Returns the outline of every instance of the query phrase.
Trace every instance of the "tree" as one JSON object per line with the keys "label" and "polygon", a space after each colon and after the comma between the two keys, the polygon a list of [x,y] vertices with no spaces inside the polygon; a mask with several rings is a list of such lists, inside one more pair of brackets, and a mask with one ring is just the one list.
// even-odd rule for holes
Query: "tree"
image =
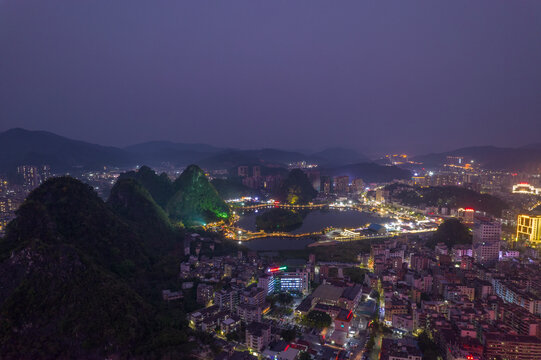
{"label": "tree", "polygon": [[169,178],[165,173],[158,175],[152,169],[147,166],[143,166],[137,171],[131,171],[121,174],[118,180],[129,178],[135,179],[148,191],[156,203],[165,209],[167,203],[174,193],[173,184]]}
{"label": "tree", "polygon": [[229,179],[217,179],[212,179],[211,183],[215,188],[223,199],[230,199],[239,198],[245,196],[260,196],[259,192],[244,185],[240,181],[236,181]]}
{"label": "tree", "polygon": [[[119,356],[130,357],[136,348],[141,357],[165,357],[160,352],[176,351],[188,342],[184,303],[155,301],[162,289],[162,281],[168,278],[160,269],[178,239],[163,213],[139,183],[132,179],[124,179],[112,194],[114,202],[106,204],[89,185],[69,177],[57,177],[49,180],[32,192],[17,211],[17,218],[11,222],[4,237],[0,239],[0,266],[4,275],[0,281],[3,297],[0,309],[4,321],[0,334],[0,358],[82,358]],[[156,230],[142,234],[138,223],[146,216],[153,220],[146,224]],[[170,244],[163,242],[162,236],[172,240]],[[13,255],[22,260],[15,262],[10,259]],[[171,279],[174,285],[177,274],[176,270]],[[19,325],[30,323],[36,326],[26,327]],[[166,316],[162,311],[166,305],[168,309]]]}
{"label": "tree", "polygon": [[293,297],[291,294],[287,293],[279,293],[278,296],[278,300],[281,304],[286,305],[288,305],[292,303],[293,301]]}
{"label": "tree", "polygon": [[305,351],[301,351],[298,356],[298,360],[310,360],[312,359],[311,355],[307,352]]}
{"label": "tree", "polygon": [[237,341],[237,342],[242,340],[241,333],[240,335],[240,331],[235,331],[227,333],[226,338],[229,341]]}
{"label": "tree", "polygon": [[369,340],[366,343],[365,348],[366,346],[367,353],[371,352],[375,344],[375,341],[374,336],[370,336]]}
{"label": "tree", "polygon": [[326,313],[315,310],[311,310],[308,314],[304,316],[302,320],[302,324],[309,327],[321,329],[330,326],[332,322],[332,318]]}
{"label": "tree", "polygon": [[399,200],[402,204],[410,206],[418,206],[422,204],[430,206],[456,208],[464,207],[472,207],[479,210],[484,211],[496,216],[500,216],[503,209],[509,208],[508,204],[499,198],[488,194],[481,194],[475,191],[461,187],[451,186],[439,186],[423,188],[391,185],[385,188],[392,192],[392,197]]}
{"label": "tree", "polygon": [[281,334],[280,334],[284,341],[289,342],[293,341],[297,336],[295,329],[284,329],[286,330],[282,330]]}
{"label": "tree", "polygon": [[449,219],[440,224],[437,230],[432,237],[432,239],[428,241],[427,246],[434,247],[437,243],[441,242],[445,243],[449,248],[456,244],[472,244],[472,236],[468,227],[464,225],[461,221],[455,218]]}
{"label": "tree", "polygon": [[186,223],[190,224],[201,225],[209,221],[213,221],[228,218],[230,214],[230,210],[228,206],[218,194],[216,190],[208,180],[204,172],[200,168],[195,165],[190,165],[184,171],[174,182],[173,186],[176,192],[174,196],[168,201],[167,210],[170,217],[175,220],[181,220]]}
{"label": "tree", "polygon": [[292,169],[278,191],[277,196],[280,200],[289,204],[306,204],[312,201],[317,196],[317,191],[313,187],[307,175],[301,169]]}
{"label": "tree", "polygon": [[334,278],[338,277],[338,268],[334,267],[330,267],[332,268],[329,268],[328,274],[329,278]]}
{"label": "tree", "polygon": [[438,360],[439,357],[442,356],[439,348],[436,343],[432,340],[426,331],[423,331],[418,337],[418,344],[420,349],[423,353],[423,359],[432,360]]}
{"label": "tree", "polygon": [[347,275],[353,282],[361,284],[364,282],[365,276],[365,275],[368,271],[367,269],[363,269],[358,267],[351,267],[353,268],[348,268],[344,269],[344,275]]}
{"label": "tree", "polygon": [[278,208],[274,208],[256,217],[256,224],[257,228],[266,231],[290,231],[302,225],[303,220],[302,216],[298,213],[290,210]]}

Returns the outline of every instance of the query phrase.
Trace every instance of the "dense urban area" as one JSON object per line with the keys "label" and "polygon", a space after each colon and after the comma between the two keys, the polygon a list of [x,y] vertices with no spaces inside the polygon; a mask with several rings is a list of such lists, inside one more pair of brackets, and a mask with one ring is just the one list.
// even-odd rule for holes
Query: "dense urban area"
{"label": "dense urban area", "polygon": [[[29,234],[24,226],[43,229],[37,238],[48,232],[63,239],[80,233],[68,223],[84,219],[90,239],[94,226],[116,235],[128,230],[109,230],[108,215],[128,223],[142,239],[161,238],[153,244],[163,252],[145,249],[153,261],[141,267],[138,255],[110,255],[108,269],[138,293],[129,305],[131,317],[157,317],[158,335],[133,351],[123,347],[147,333],[132,324],[77,347],[70,340],[72,319],[63,319],[61,334],[72,346],[40,344],[57,356],[158,356],[189,357],[203,359],[269,359],[273,360],[344,359],[420,360],[425,359],[468,360],[541,360],[541,273],[539,251],[541,247],[541,176],[537,173],[487,170],[467,156],[446,156],[441,163],[429,167],[403,154],[387,155],[376,161],[379,171],[402,169],[398,177],[375,181],[361,171],[353,177],[346,171],[326,172],[317,162],[299,161],[281,165],[241,164],[225,168],[170,165],[123,167],[57,172],[48,164],[18,164],[0,180],[0,224],[3,258],[15,263],[34,258],[32,244],[22,248],[15,243]],[[47,304],[20,294],[11,300],[5,328],[0,332],[5,356],[12,357],[26,345],[23,340],[13,341],[16,326],[32,327],[32,320],[16,318],[20,306],[40,306]],[[328,224],[315,230],[295,232],[313,211],[336,216],[352,211],[357,222],[344,227]],[[243,228],[240,221],[251,213],[255,218],[255,229]],[[42,228],[36,221],[41,215],[55,220],[57,225]],[[64,214],[48,194],[67,204]],[[293,245],[305,240],[304,246],[279,247],[280,240]],[[96,220],[86,213],[77,213],[79,204],[83,211],[96,211]],[[48,271],[68,278],[71,272]],[[95,263],[105,266],[98,251]],[[79,244],[76,251],[92,251]],[[2,266],[1,273],[6,276],[11,273]],[[266,247],[251,248],[258,241]],[[88,190],[74,178],[91,186]]]}

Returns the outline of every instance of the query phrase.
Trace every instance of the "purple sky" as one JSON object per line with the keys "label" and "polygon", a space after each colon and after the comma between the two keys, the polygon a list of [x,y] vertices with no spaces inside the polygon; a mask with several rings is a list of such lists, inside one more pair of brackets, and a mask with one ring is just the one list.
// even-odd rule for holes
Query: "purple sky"
{"label": "purple sky", "polygon": [[517,146],[541,140],[541,0],[386,1],[269,1],[137,0],[115,1],[0,0],[0,131],[13,127],[47,130],[70,137],[108,145],[123,145],[158,139],[248,148],[267,147],[314,149],[337,145],[354,148],[370,154],[388,151],[431,152],[472,145]]}

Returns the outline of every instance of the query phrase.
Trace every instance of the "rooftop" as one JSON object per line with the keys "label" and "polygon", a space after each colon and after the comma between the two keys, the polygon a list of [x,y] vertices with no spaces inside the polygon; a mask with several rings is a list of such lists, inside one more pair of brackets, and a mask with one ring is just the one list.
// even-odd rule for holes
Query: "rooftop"
{"label": "rooftop", "polygon": [[319,299],[323,301],[337,302],[341,296],[343,291],[343,288],[335,286],[328,284],[322,284],[312,294],[313,298]]}

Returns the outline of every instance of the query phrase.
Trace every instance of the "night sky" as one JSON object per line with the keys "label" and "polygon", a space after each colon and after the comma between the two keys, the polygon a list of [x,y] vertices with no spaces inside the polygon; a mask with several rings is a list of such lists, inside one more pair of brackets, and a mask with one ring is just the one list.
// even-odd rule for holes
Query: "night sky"
{"label": "night sky", "polygon": [[112,1],[0,0],[0,131],[15,127],[51,131],[65,136],[102,144],[121,146],[154,139],[209,143],[214,145],[246,148],[277,147],[289,149],[318,149],[337,145],[354,148],[369,154],[391,151],[418,153],[441,151],[472,145],[518,146],[541,141],[541,0],[386,1],[288,1],[116,0]]}

